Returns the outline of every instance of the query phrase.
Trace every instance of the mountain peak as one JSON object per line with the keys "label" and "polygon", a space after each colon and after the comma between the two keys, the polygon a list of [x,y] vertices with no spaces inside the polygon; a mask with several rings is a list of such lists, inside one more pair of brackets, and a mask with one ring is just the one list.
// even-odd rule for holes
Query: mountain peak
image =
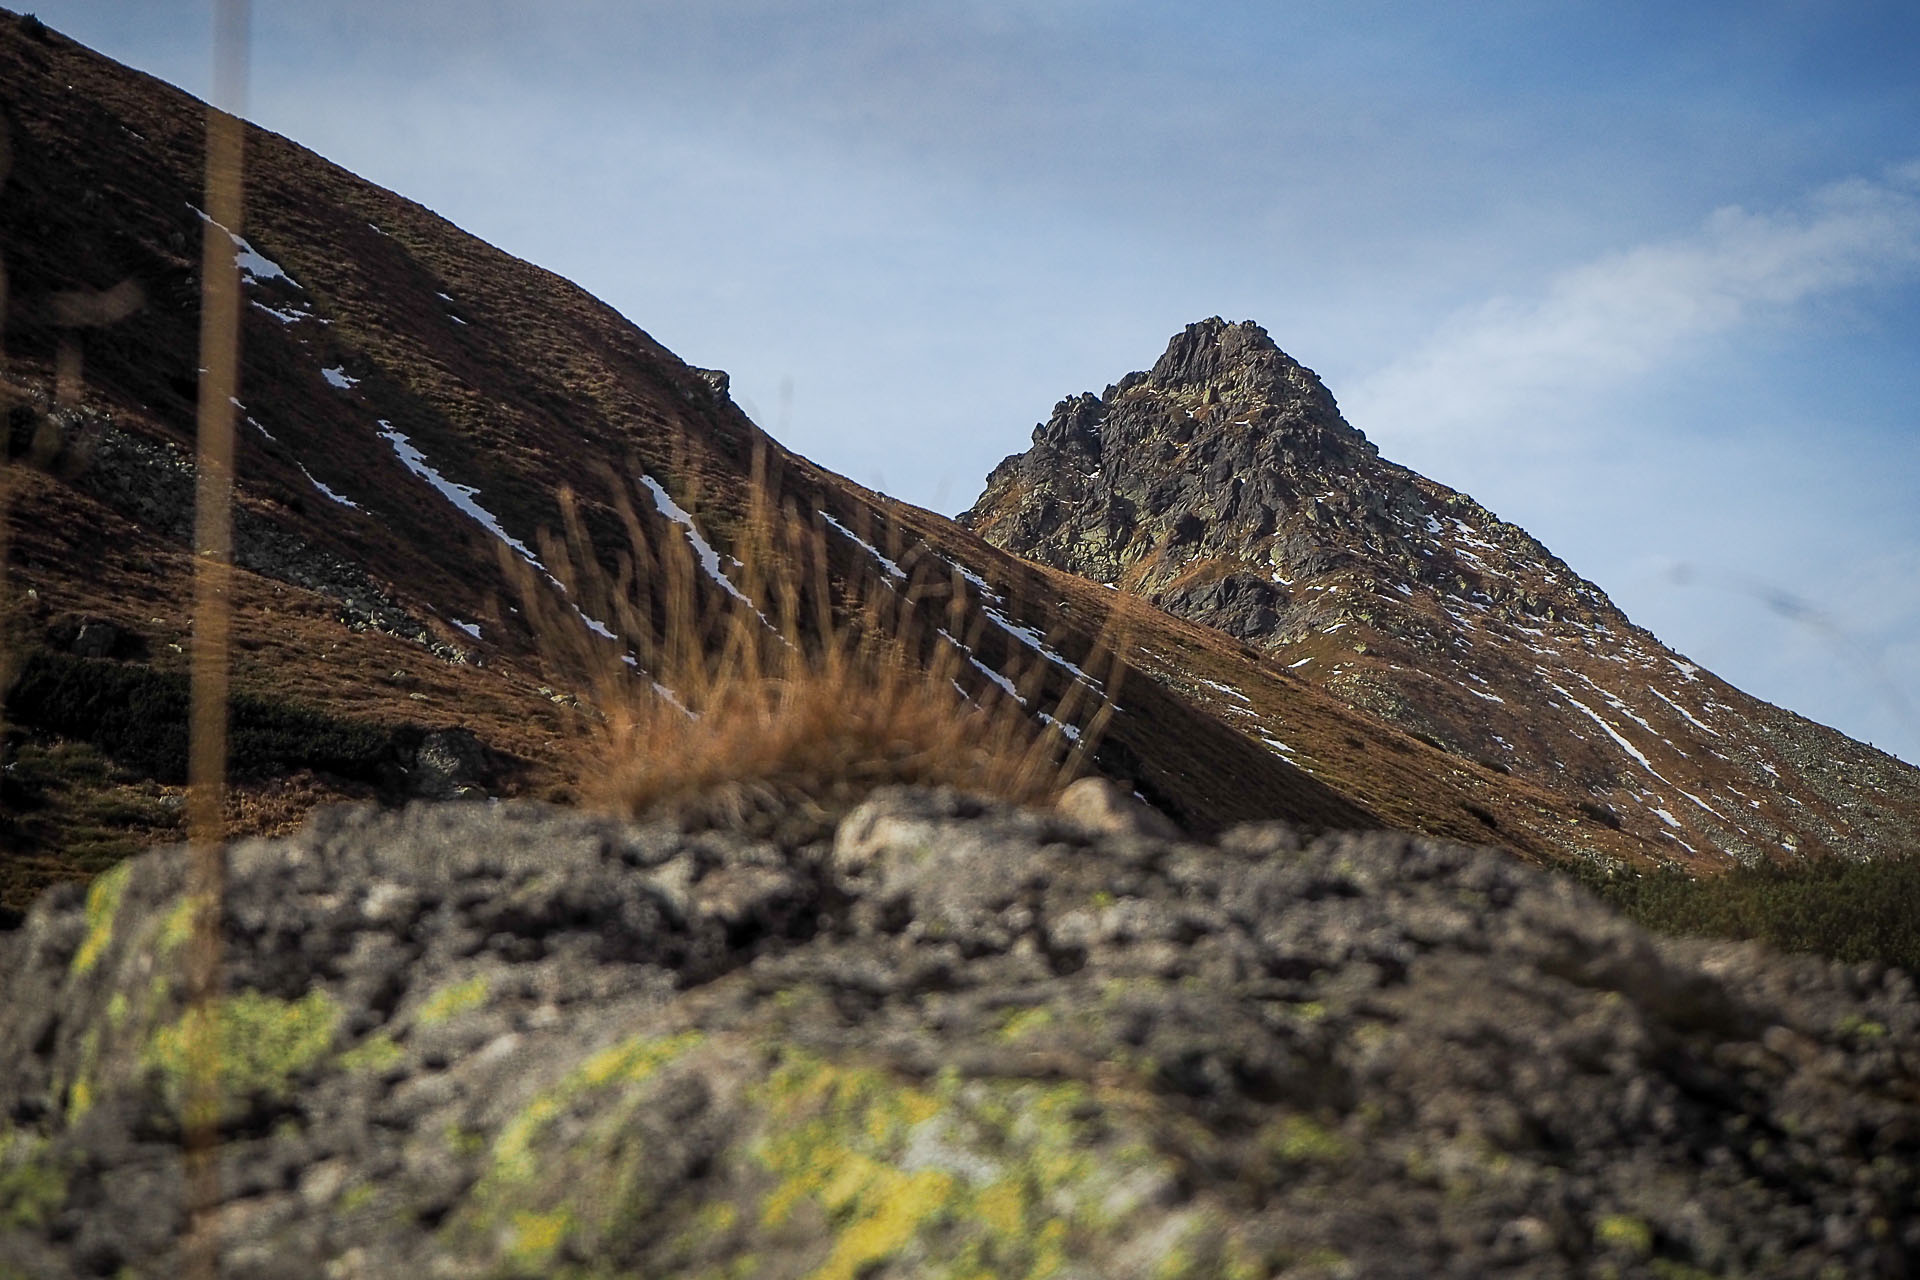
{"label": "mountain peak", "polygon": [[[1147,373],[1130,373],[1102,394],[1063,399],[1026,453],[1003,460],[962,522],[1000,548],[1135,594],[1169,612],[1227,633],[1346,703],[1484,767],[1567,797],[1582,813],[1700,857],[1710,848],[1750,861],[1824,845],[1901,844],[1895,826],[1854,824],[1847,799],[1807,774],[1795,806],[1833,805],[1818,822],[1767,800],[1793,761],[1845,754],[1869,772],[1882,767],[1863,746],[1764,705],[1700,672],[1629,621],[1606,596],[1528,534],[1456,491],[1387,460],[1344,418],[1318,376],[1283,352],[1259,324],[1211,318],[1185,326]],[[1244,718],[1247,708],[1229,702],[1215,710]]]}
{"label": "mountain peak", "polygon": [[1278,360],[1290,362],[1263,327],[1252,321],[1228,322],[1216,316],[1186,326],[1182,331],[1174,336],[1148,376],[1156,385],[1167,387],[1198,384],[1214,379],[1225,371],[1255,368]]}
{"label": "mountain peak", "polygon": [[1199,391],[1208,403],[1231,399],[1250,406],[1298,403],[1335,414],[1333,398],[1315,373],[1281,350],[1264,328],[1252,320],[1228,322],[1216,315],[1187,326],[1169,341],[1168,347],[1141,381],[1165,391]]}

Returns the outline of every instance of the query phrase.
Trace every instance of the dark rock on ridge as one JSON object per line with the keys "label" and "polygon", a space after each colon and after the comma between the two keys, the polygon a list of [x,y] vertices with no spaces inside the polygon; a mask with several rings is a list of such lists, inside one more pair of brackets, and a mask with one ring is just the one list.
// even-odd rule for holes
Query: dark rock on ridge
{"label": "dark rock on ridge", "polygon": [[[960,520],[1012,551],[1106,582],[1145,568],[1141,592],[1164,606],[1188,559],[1246,552],[1249,540],[1274,537],[1283,518],[1298,512],[1309,521],[1327,520],[1330,498],[1317,496],[1323,470],[1354,471],[1360,460],[1378,458],[1375,447],[1340,417],[1332,397],[1315,375],[1276,347],[1258,325],[1214,319],[1191,325],[1175,337],[1149,373],[1130,374],[1099,397],[1087,393],[1061,401],[1033,434],[1034,449],[1005,459],[989,477],[986,492]],[[1251,618],[1229,606],[1240,599],[1284,600],[1265,573],[1233,574],[1234,589],[1219,596],[1189,599],[1182,612],[1248,640],[1270,639],[1278,617]],[[1364,519],[1410,502],[1392,484],[1355,494]],[[1327,548],[1308,557],[1335,564]],[[1180,558],[1164,556],[1166,547],[1180,548]]]}
{"label": "dark rock on ridge", "polygon": [[413,753],[413,765],[409,777],[409,789],[415,797],[430,799],[461,799],[484,798],[486,784],[498,771],[485,744],[470,730],[456,727],[426,732]]}
{"label": "dark rock on ridge", "polygon": [[[1920,1001],[1905,974],[1649,937],[1566,882],[1498,853],[1387,833],[1301,839],[1285,826],[1241,827],[1203,845],[934,793],[889,792],[846,818],[831,844],[795,848],[515,805],[323,810],[297,837],[233,847],[225,921],[228,990],[217,1019],[225,1077],[220,1222],[225,1275],[1307,1276],[1904,1275],[1920,1252]],[[183,1226],[180,1154],[182,853],[138,857],[82,892],[57,889],[0,943],[0,1274],[170,1274]]]}

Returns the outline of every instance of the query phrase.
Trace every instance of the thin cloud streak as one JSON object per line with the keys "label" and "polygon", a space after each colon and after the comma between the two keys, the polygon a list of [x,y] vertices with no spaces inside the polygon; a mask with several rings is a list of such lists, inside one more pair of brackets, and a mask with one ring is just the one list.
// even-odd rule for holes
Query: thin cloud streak
{"label": "thin cloud streak", "polygon": [[1437,435],[1465,439],[1575,428],[1581,414],[1569,411],[1625,381],[1643,377],[1695,354],[1701,342],[1751,324],[1777,319],[1822,296],[1912,275],[1920,266],[1920,162],[1893,167],[1882,180],[1854,179],[1823,188],[1797,209],[1761,214],[1730,206],[1714,212],[1696,236],[1641,246],[1564,271],[1534,300],[1498,297],[1450,319],[1423,346],[1363,380],[1344,399],[1353,418],[1406,439]]}

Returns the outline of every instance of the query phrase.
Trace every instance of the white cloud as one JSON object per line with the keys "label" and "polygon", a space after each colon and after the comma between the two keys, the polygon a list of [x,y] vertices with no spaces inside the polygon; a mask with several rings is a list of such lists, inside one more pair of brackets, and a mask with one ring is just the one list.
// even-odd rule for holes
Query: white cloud
{"label": "white cloud", "polygon": [[1355,424],[1408,440],[1428,434],[1458,439],[1538,431],[1542,421],[1565,423],[1572,407],[1691,355],[1702,341],[1752,323],[1783,316],[1824,295],[1909,275],[1920,269],[1920,161],[1890,169],[1881,180],[1855,179],[1821,189],[1799,207],[1765,214],[1728,206],[1713,213],[1696,235],[1614,253],[1559,273],[1536,298],[1497,297],[1453,317],[1422,345],[1352,387],[1342,399]]}

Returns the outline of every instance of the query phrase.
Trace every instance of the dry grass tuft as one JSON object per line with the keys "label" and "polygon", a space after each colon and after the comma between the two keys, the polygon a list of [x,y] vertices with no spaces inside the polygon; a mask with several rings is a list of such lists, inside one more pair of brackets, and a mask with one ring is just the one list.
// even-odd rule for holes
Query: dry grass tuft
{"label": "dry grass tuft", "polygon": [[587,803],[628,815],[666,814],[689,826],[724,826],[816,838],[875,788],[896,784],[946,786],[1021,803],[1043,803],[1081,773],[1110,716],[1123,646],[1101,644],[1111,670],[1101,694],[1076,682],[1047,716],[1033,713],[1046,676],[1041,666],[987,678],[973,658],[983,623],[957,571],[941,578],[894,547],[897,571],[857,556],[858,570],[832,575],[824,526],[778,504],[761,460],[756,458],[749,510],[737,527],[725,572],[737,595],[711,580],[683,528],[664,518],[642,519],[635,506],[651,502],[610,475],[611,505],[629,544],[608,566],[591,541],[575,495],[561,494],[566,534],[540,541],[550,581],[522,562],[501,558],[548,662],[589,689],[596,719],[586,747],[580,794]]}
{"label": "dry grass tuft", "polygon": [[946,785],[1022,802],[1042,801],[1061,784],[1062,762],[1058,730],[1044,730],[1000,700],[985,708],[968,704],[951,685],[893,655],[870,654],[864,647],[836,644],[819,654],[797,653],[779,673],[718,679],[693,716],[657,696],[635,697],[609,714],[604,740],[607,770],[589,796],[630,814],[665,808],[730,825],[754,825],[767,816],[814,824],[829,823],[877,787],[892,784]]}

